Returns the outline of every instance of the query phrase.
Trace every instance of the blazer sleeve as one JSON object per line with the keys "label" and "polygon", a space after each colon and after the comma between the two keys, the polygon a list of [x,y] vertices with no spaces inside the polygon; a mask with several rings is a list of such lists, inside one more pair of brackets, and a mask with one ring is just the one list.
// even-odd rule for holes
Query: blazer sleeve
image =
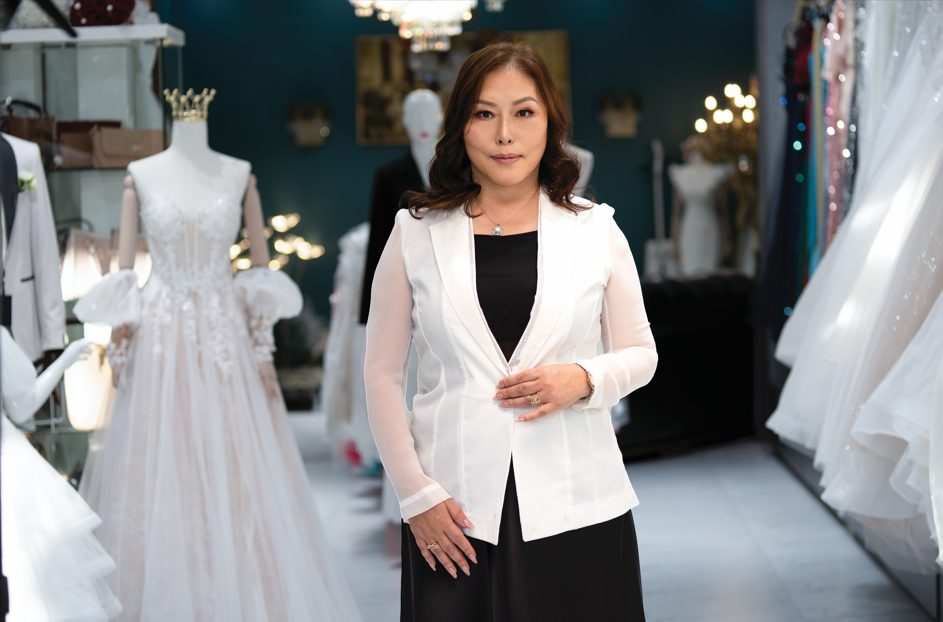
{"label": "blazer sleeve", "polygon": [[412,292],[403,261],[401,227],[398,219],[380,257],[372,287],[372,309],[367,322],[364,374],[369,422],[384,466],[396,492],[403,517],[408,519],[429,509],[450,497],[442,487],[423,472],[415,447],[415,441],[410,429],[405,399],[406,376],[411,335]]}
{"label": "blazer sleeve", "polygon": [[595,386],[595,391],[589,399],[576,402],[572,407],[578,410],[590,408],[611,408],[623,397],[650,382],[655,372],[658,358],[654,340],[643,302],[640,280],[634,259],[626,238],[614,221],[610,218],[608,243],[611,260],[611,272],[605,288],[603,309],[600,317],[605,353],[575,362],[591,373]]}
{"label": "blazer sleeve", "polygon": [[30,207],[31,251],[32,255],[31,260],[33,271],[41,348],[45,351],[60,350],[64,347],[65,310],[61,287],[59,254],[57,237],[48,187],[38,148],[36,148],[32,168],[36,177],[36,186],[33,192],[33,201]]}

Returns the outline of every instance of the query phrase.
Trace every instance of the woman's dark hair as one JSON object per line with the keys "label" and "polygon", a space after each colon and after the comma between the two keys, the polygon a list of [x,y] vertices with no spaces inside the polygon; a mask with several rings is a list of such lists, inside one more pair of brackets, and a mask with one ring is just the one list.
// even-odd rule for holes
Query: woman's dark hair
{"label": "woman's dark hair", "polygon": [[547,144],[539,165],[539,182],[553,203],[575,212],[588,209],[571,201],[572,191],[579,178],[580,165],[575,156],[565,145],[569,124],[559,93],[543,60],[527,45],[502,41],[477,51],[467,58],[460,69],[445,112],[443,138],[438,142],[430,170],[430,188],[425,192],[413,192],[405,194],[404,199],[412,215],[418,219],[422,211],[448,209],[464,204],[466,213],[470,216],[470,202],[480,193],[480,185],[472,180],[471,164],[464,145],[464,132],[479,97],[483,82],[488,75],[499,69],[514,68],[529,76],[535,83],[541,100],[548,113]]}

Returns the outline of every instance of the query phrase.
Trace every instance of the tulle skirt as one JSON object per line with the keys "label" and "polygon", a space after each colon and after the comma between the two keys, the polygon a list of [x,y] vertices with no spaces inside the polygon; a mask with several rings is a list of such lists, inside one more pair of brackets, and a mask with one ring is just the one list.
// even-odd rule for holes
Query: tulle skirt
{"label": "tulle skirt", "polygon": [[81,490],[103,519],[99,537],[117,564],[112,586],[125,607],[127,621],[238,622],[348,621],[360,619],[352,594],[323,534],[300,456],[289,427],[280,394],[267,395],[251,348],[246,321],[230,287],[208,292],[173,293],[153,276],[142,293],[143,318],[135,331],[127,366],[121,374],[110,422],[94,441]]}
{"label": "tulle skirt", "polygon": [[6,617],[7,622],[98,622],[113,618],[122,608],[105,584],[104,577],[114,569],[114,563],[91,533],[100,521],[78,494],[36,451],[21,433],[3,415],[2,428],[2,503],[3,568],[9,584],[11,612]]}

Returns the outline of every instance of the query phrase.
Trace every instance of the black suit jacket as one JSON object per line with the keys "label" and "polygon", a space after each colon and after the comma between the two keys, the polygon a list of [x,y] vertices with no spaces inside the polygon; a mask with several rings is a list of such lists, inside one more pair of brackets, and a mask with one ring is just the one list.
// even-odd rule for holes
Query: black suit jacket
{"label": "black suit jacket", "polygon": [[424,191],[423,182],[417,165],[411,153],[407,152],[400,158],[382,166],[375,173],[372,191],[369,222],[370,226],[364,273],[360,309],[360,324],[366,324],[369,313],[372,283],[377,266],[384,247],[392,231],[402,195],[407,191]]}

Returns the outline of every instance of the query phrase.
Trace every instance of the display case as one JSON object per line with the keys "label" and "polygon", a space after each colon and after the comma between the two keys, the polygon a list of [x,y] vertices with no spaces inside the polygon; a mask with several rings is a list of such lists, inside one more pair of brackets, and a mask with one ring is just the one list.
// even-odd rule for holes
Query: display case
{"label": "display case", "polygon": [[[184,32],[168,24],[143,24],[77,28],[77,39],[55,28],[19,29],[0,32],[0,97],[3,101],[5,131],[40,144],[64,264],[63,291],[66,297],[67,331],[70,340],[84,336],[84,328],[71,313],[74,302],[114,264],[116,232],[120,223],[121,199],[127,163],[163,150],[167,146],[170,125],[160,92],[182,86],[182,48],[185,42]],[[32,424],[31,440],[53,465],[75,483],[84,467],[90,433],[100,422],[76,426],[71,424],[66,392],[61,385]]]}

